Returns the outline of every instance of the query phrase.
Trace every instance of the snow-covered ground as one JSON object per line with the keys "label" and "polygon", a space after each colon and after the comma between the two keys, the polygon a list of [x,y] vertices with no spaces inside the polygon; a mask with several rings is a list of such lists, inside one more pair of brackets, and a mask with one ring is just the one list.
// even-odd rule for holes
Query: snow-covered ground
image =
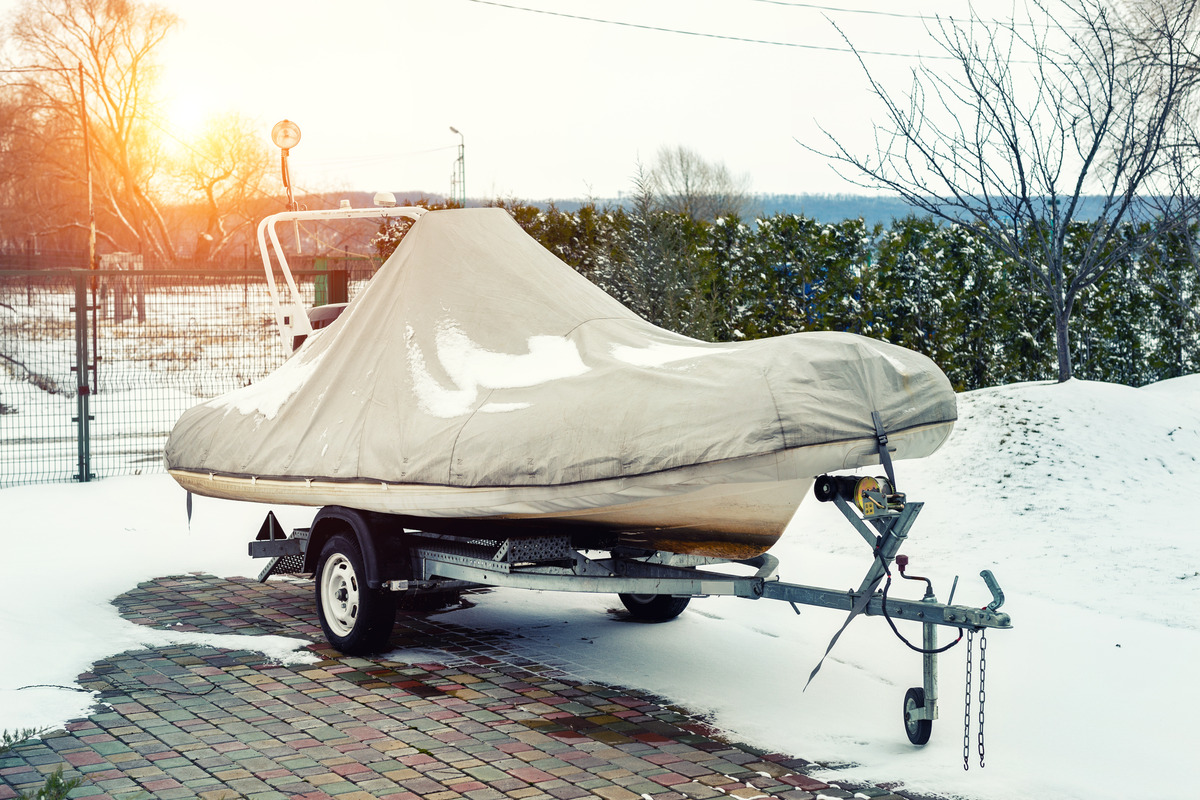
{"label": "snow-covered ground", "polygon": [[[1200,565],[1197,487],[1200,483],[1200,375],[1137,389],[1101,383],[1025,384],[961,394],[959,423],[948,445],[927,460],[897,463],[900,488],[926,505],[905,546],[913,573],[931,576],[943,601],[955,575],[962,575],[954,602],[982,606],[991,599],[977,572],[991,568],[1004,588],[1015,629],[987,634],[986,768],[980,770],[972,721],[969,772],[962,769],[964,646],[942,656],[940,715],[929,746],[913,749],[900,726],[905,688],[920,684],[920,657],[899,643],[881,619],[854,621],[807,692],[803,684],[844,614],[807,608],[798,617],[787,604],[728,598],[697,599],[679,619],[665,626],[618,624],[606,613],[616,598],[499,590],[479,596],[475,607],[451,612],[455,622],[516,632],[514,644],[572,666],[583,677],[651,690],[699,713],[741,741],[830,765],[827,777],[902,783],[906,789],[985,800],[1029,796],[1064,799],[1185,796],[1193,782],[1191,763],[1200,748]],[[198,570],[225,576],[256,574],[260,565],[245,557],[245,542],[262,522],[263,507],[198,498],[190,529],[184,515],[184,493],[165,475],[1,489],[0,632],[6,653],[0,661],[0,729],[54,726],[88,711],[91,696],[62,689],[20,689],[31,684],[70,684],[98,658],[127,649],[185,640],[259,650],[286,661],[306,658],[293,639],[207,636],[156,631],[121,620],[109,600],[144,579]],[[857,585],[870,560],[864,544],[832,506],[808,499],[776,549],[783,580],[843,588]],[[305,524],[312,510],[276,509],[285,527]],[[919,598],[909,583],[892,592]]]}

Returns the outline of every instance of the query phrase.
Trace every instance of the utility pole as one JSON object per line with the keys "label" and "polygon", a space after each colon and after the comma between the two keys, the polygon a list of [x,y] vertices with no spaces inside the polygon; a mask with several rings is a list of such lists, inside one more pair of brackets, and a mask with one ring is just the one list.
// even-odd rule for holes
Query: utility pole
{"label": "utility pole", "polygon": [[96,227],[94,207],[92,173],[90,163],[90,138],[85,95],[84,72],[82,61],[78,65],[80,117],[82,130],[87,194],[89,227],[88,254],[88,269],[96,269]]}
{"label": "utility pole", "polygon": [[[89,228],[88,245],[88,270],[94,270],[98,268],[96,253],[96,228],[92,174],[90,156],[90,136],[86,103],[84,67],[81,60],[78,64],[80,117],[84,155]],[[99,307],[97,301],[97,279],[94,274],[90,282],[92,319],[92,392],[98,392],[98,369],[99,365],[98,332]],[[85,466],[81,462],[80,473],[80,480],[84,481],[89,480]],[[87,407],[80,408],[81,424],[86,426]],[[85,427],[83,435],[88,435]]]}
{"label": "utility pole", "polygon": [[462,133],[452,126],[448,129],[459,136],[460,140],[454,174],[452,178],[452,199],[461,207],[466,208],[465,173],[465,139]]}

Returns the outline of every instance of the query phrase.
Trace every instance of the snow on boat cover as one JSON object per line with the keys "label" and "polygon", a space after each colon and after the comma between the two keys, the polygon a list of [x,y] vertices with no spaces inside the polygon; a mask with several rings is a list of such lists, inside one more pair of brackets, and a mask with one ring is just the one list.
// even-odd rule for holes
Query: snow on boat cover
{"label": "snow on boat cover", "polygon": [[182,414],[165,449],[166,468],[183,487],[198,494],[231,499],[306,505],[337,505],[414,517],[411,527],[503,537],[545,528],[590,528],[638,547],[727,558],[749,558],[776,542],[818,473],[878,463],[871,411],[879,411],[896,458],[928,456],[947,438],[956,416],[955,396],[944,374],[926,357],[900,347],[847,333],[806,333],[739,343],[704,343],[648,324],[526,235],[502,208],[432,211],[420,217],[390,259],[340,317],[262,381],[201,404]]}

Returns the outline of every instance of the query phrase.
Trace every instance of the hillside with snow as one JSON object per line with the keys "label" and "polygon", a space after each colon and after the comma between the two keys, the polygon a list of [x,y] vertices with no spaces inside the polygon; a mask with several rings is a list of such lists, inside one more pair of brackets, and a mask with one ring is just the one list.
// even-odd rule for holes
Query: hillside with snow
{"label": "hillside with snow", "polygon": [[[984,800],[1029,796],[1067,799],[1176,796],[1191,783],[1190,762],[1200,747],[1195,665],[1200,662],[1200,553],[1192,546],[1200,527],[1194,508],[1200,476],[1200,376],[1189,376],[1138,389],[1100,383],[1020,384],[959,395],[959,422],[948,444],[930,459],[897,462],[898,488],[926,504],[903,550],[911,559],[910,573],[930,576],[942,601],[959,574],[956,603],[983,605],[991,599],[977,573],[990,568],[1005,591],[1014,629],[987,634],[986,768],[979,767],[974,718],[969,735],[970,771],[963,770],[964,645],[941,656],[941,713],[929,746],[914,749],[902,733],[901,706],[906,687],[920,684],[920,657],[900,645],[883,620],[860,618],[852,624],[807,692],[802,685],[844,617],[843,613],[733,598],[696,599],[678,620],[659,626],[615,623],[615,597],[498,590],[476,596],[472,607],[447,612],[457,624],[510,631],[530,658],[551,658],[585,678],[648,689],[708,718],[735,739],[820,763],[823,778],[898,783],[913,791]],[[200,570],[224,576],[257,574],[260,565],[244,555],[266,509],[259,506],[198,498],[190,528],[184,514],[184,493],[165,475],[0,489],[5,521],[0,576],[7,595],[0,626],[10,654],[0,661],[0,730],[59,725],[87,711],[91,697],[64,689],[20,689],[31,684],[70,684],[99,657],[134,647],[198,640],[198,635],[150,630],[121,619],[108,600],[144,579]],[[833,506],[808,498],[774,552],[783,580],[837,588],[857,586],[871,553]],[[268,637],[251,645],[282,659],[304,659],[295,642]],[[312,509],[276,509],[285,526],[304,525]],[[895,595],[920,597],[911,584],[892,588]],[[393,659],[426,657],[397,650]]]}

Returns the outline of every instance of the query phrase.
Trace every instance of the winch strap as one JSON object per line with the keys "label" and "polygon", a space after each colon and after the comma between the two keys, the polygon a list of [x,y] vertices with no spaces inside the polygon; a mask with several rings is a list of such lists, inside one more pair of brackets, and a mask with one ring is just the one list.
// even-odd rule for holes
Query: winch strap
{"label": "winch strap", "polygon": [[880,460],[885,470],[888,479],[893,487],[893,491],[896,491],[896,482],[892,462],[888,448],[888,438],[878,411],[872,411],[872,418],[875,428]]}
{"label": "winch strap", "polygon": [[844,623],[832,637],[822,658],[814,668],[805,684],[804,692],[820,670],[826,658],[832,650],[840,637],[853,619],[865,610],[884,575],[881,574],[865,589],[857,599]]}

